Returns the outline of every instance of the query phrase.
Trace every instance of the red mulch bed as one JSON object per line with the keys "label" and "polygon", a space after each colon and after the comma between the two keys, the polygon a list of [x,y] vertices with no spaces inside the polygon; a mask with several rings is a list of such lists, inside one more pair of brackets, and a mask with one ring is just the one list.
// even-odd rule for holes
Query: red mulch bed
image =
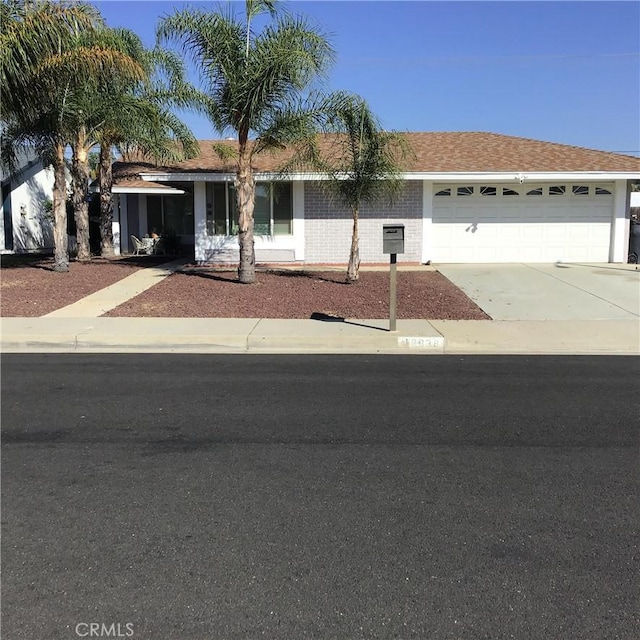
{"label": "red mulch bed", "polygon": [[54,262],[52,257],[42,257],[31,255],[9,255],[1,257],[0,284],[0,314],[4,317],[30,317],[41,316],[79,300],[130,275],[142,267],[166,261],[166,258],[158,260],[154,257],[118,257],[111,259],[94,258],[90,263],[70,262],[70,272],[58,273],[53,271]]}
{"label": "red mulch bed", "polygon": [[[389,272],[361,271],[358,284],[345,284],[343,271],[276,271],[258,272],[254,285],[243,285],[237,282],[236,272],[207,269],[195,269],[171,275],[150,289],[105,315],[113,317],[153,317],[310,318],[313,314],[356,319],[381,319],[389,316]],[[459,289],[438,272],[416,271],[399,271],[398,275],[397,300],[397,318],[450,319],[490,319],[487,315]]]}

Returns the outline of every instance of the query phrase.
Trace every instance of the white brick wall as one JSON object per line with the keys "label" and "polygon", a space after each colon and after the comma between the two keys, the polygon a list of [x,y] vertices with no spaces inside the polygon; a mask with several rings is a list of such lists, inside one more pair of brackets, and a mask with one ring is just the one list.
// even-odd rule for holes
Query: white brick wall
{"label": "white brick wall", "polygon": [[[350,211],[328,195],[317,183],[294,183],[294,233],[290,236],[277,236],[273,238],[256,238],[256,262],[291,262],[348,264],[352,230],[352,219]],[[362,263],[389,263],[389,256],[382,253],[382,228],[384,223],[401,223],[405,225],[405,254],[398,254],[398,262],[420,262],[422,258],[423,220],[423,181],[407,181],[403,191],[392,205],[383,199],[372,206],[363,204],[359,220],[360,258]],[[196,196],[195,203],[195,221],[196,225],[195,256],[198,262],[238,262],[237,239],[207,236],[204,230],[204,207]]]}
{"label": "white brick wall", "polygon": [[[360,258],[363,263],[389,262],[389,256],[382,253],[382,226],[386,223],[401,223],[405,225],[405,254],[398,254],[398,262],[420,262],[422,253],[422,181],[406,182],[403,192],[391,206],[383,199],[373,205],[363,205],[359,219]],[[350,211],[325,193],[318,185],[307,182],[304,186],[305,236],[305,263],[348,263],[352,231],[352,219]]]}

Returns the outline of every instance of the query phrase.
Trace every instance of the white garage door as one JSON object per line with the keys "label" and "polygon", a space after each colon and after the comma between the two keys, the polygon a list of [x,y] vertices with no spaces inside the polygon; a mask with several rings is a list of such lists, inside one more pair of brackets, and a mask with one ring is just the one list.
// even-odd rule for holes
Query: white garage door
{"label": "white garage door", "polygon": [[579,261],[608,262],[613,208],[613,184],[520,184],[455,185],[443,184],[434,186],[434,203],[431,246],[433,262],[536,262]]}

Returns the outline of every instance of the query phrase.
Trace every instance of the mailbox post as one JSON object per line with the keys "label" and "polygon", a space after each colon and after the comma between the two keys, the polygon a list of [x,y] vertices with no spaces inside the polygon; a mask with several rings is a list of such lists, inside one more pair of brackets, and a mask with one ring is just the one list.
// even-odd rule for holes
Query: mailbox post
{"label": "mailbox post", "polygon": [[397,295],[396,291],[397,285],[397,253],[404,253],[404,224],[385,224],[383,227],[383,254],[390,254],[390,322],[389,331],[396,331],[397,299]]}

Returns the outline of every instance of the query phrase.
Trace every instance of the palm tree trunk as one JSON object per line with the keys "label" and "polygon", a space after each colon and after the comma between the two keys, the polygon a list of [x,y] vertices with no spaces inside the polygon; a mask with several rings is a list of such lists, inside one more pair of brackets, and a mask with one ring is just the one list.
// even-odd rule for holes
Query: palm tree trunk
{"label": "palm tree trunk", "polygon": [[349,262],[347,272],[346,281],[350,283],[358,281],[359,276],[359,268],[360,264],[359,249],[359,233],[358,229],[359,211],[357,207],[352,208],[353,224],[352,237]]}
{"label": "palm tree trunk", "polygon": [[109,144],[101,144],[99,162],[100,207],[101,257],[114,257],[113,233],[112,229],[113,219],[113,203],[112,188],[113,184],[111,148]]}
{"label": "palm tree trunk", "polygon": [[69,272],[68,236],[67,231],[66,188],[66,177],[64,153],[64,145],[59,143],[55,145],[54,164],[53,211],[54,217],[54,271],[59,272]]}
{"label": "palm tree trunk", "polygon": [[89,220],[87,196],[88,196],[89,174],[88,152],[85,147],[85,137],[81,133],[76,140],[73,147],[72,172],[72,185],[74,214],[75,218],[78,250],[77,261],[90,261],[91,257],[89,233]]}
{"label": "palm tree trunk", "polygon": [[254,235],[254,217],[255,189],[250,154],[245,143],[240,142],[238,168],[235,183],[238,201],[239,225],[239,233],[238,237],[240,257],[238,275],[240,283],[251,284],[255,282],[255,258]]}

